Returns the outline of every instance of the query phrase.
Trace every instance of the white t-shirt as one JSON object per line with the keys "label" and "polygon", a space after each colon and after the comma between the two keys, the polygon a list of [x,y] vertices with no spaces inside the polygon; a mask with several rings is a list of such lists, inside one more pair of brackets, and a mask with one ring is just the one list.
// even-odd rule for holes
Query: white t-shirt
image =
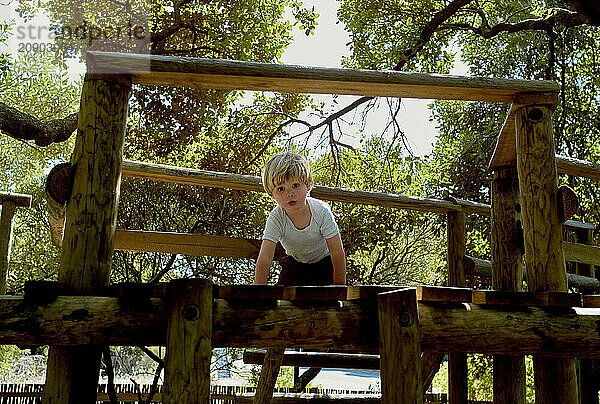
{"label": "white t-shirt", "polygon": [[281,242],[287,254],[291,256],[300,262],[307,263],[315,263],[329,255],[329,250],[327,246],[326,240],[338,234],[339,230],[332,213],[331,209],[327,203],[307,196],[307,201],[311,211],[311,220],[309,225],[302,229],[297,229],[282,207],[278,205],[271,212],[268,218],[263,234],[263,238],[274,242]]}

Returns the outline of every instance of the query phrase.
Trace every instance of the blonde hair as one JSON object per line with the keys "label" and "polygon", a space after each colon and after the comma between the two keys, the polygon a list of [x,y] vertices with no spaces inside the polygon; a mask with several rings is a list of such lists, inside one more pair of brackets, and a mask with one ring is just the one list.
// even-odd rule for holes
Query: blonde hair
{"label": "blonde hair", "polygon": [[293,152],[286,152],[274,156],[267,162],[263,169],[262,176],[263,186],[267,194],[271,195],[276,186],[290,179],[295,179],[305,184],[309,190],[313,185],[312,171],[309,164],[306,159],[297,153]]}

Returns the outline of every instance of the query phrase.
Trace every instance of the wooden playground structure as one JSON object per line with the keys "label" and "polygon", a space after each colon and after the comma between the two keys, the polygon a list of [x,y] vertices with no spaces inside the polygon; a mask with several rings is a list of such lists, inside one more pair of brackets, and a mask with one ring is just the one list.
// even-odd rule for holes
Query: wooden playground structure
{"label": "wooden playground structure", "polygon": [[[555,156],[551,112],[558,102],[559,87],[555,82],[481,78],[277,65],[248,62],[89,52],[80,110],[75,150],[65,176],[68,192],[48,192],[56,201],[53,224],[62,224],[60,207],[66,205],[65,227],[52,232],[62,245],[58,288],[37,285],[22,296],[0,296],[0,344],[50,345],[44,403],[95,403],[102,345],[166,345],[163,403],[207,403],[209,399],[211,351],[213,347],[300,347],[306,350],[336,350],[378,355],[381,374],[381,403],[422,403],[424,386],[433,376],[443,353],[449,353],[449,403],[467,402],[467,352],[494,354],[494,396],[497,403],[525,403],[524,355],[534,355],[537,403],[598,403],[598,388],[589,373],[600,353],[600,300],[597,296],[567,293],[568,283],[586,290],[599,289],[592,265],[600,265],[600,248],[591,245],[593,227],[568,220],[577,201],[568,188],[558,187],[557,173],[600,179],[600,169],[593,164]],[[128,98],[132,84],[398,97],[503,102],[512,104],[489,167],[495,172],[491,187],[491,206],[462,200],[440,200],[318,186],[311,195],[327,200],[374,205],[444,214],[448,225],[448,287],[407,287],[397,286],[328,287],[216,286],[204,279],[177,280],[166,285],[125,285],[108,288],[113,249],[251,258],[258,254],[257,240],[115,229],[121,175],[194,185],[261,191],[260,178],[122,160]],[[466,256],[465,215],[477,214],[491,217],[492,262]],[[493,291],[473,291],[465,287],[468,273],[491,274]],[[576,232],[578,243],[563,242],[563,228]],[[577,273],[567,274],[565,260],[577,262]],[[523,292],[522,239],[528,292]],[[317,359],[330,363],[341,358],[333,354]],[[304,354],[304,363],[323,364]],[[579,383],[574,358],[579,358]],[[269,402],[257,395],[255,402]]]}

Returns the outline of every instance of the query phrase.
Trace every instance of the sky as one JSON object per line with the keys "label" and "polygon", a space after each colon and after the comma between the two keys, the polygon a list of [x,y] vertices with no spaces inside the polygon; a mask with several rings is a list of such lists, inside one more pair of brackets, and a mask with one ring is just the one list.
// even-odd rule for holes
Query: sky
{"label": "sky", "polygon": [[[286,50],[282,59],[282,63],[312,66],[333,67],[341,67],[342,56],[350,56],[350,50],[346,44],[351,40],[344,28],[344,24],[338,21],[337,14],[338,2],[334,0],[304,0],[303,5],[307,8],[314,7],[315,12],[320,15],[317,20],[318,24],[313,35],[307,36],[297,26],[292,30],[294,41]],[[420,156],[430,153],[438,132],[435,128],[435,123],[430,121],[430,113],[427,106],[432,100],[403,99],[400,113],[398,119],[401,128],[407,136],[412,151],[415,155]],[[370,116],[366,123],[366,130],[380,131],[386,123],[386,113],[385,108],[381,108]],[[332,106],[332,113],[352,102],[358,97],[346,96],[339,96],[338,101],[338,106]],[[312,95],[317,99],[330,103],[331,96]],[[350,143],[359,141],[356,137],[348,140]],[[359,124],[357,124],[354,131],[358,130]],[[385,106],[386,102],[380,104]]]}

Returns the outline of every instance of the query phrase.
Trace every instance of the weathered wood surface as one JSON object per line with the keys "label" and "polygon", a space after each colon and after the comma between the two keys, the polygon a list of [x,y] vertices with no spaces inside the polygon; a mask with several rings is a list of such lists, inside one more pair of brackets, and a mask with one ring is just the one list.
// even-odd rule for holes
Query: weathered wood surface
{"label": "weathered wood surface", "polygon": [[262,300],[279,300],[283,299],[283,293],[284,287],[267,285],[233,285],[229,286],[218,286],[218,293],[216,297],[224,299],[239,299]]}
{"label": "weathered wood surface", "polygon": [[16,207],[27,207],[27,208],[31,206],[31,199],[32,199],[31,195],[7,192],[0,192],[0,205],[2,205],[6,202],[10,202],[14,203]]}
{"label": "weathered wood surface", "polygon": [[487,291],[481,291],[477,290],[472,292],[472,302],[475,304],[528,306],[563,307],[582,307],[582,295],[578,293],[556,292],[539,292],[535,293],[527,292]]}
{"label": "weathered wood surface", "polygon": [[[448,274],[448,286],[462,287],[466,286],[466,282],[464,268],[464,259],[466,251],[466,215],[462,212],[447,212],[447,252]],[[467,356],[463,353],[448,352],[448,400],[450,404],[466,404],[468,396],[468,379]]]}
{"label": "weathered wood surface", "polygon": [[[522,107],[515,114],[517,157],[517,164],[521,202],[528,289],[533,292],[557,291],[562,292],[567,291],[567,280],[564,254],[562,248],[562,226],[559,209],[557,174],[553,136],[551,107],[547,105]],[[539,404],[556,403],[576,403],[578,398],[574,359],[554,358],[535,356],[534,361],[536,400]]]}
{"label": "weathered wood surface", "polygon": [[[290,393],[286,394],[276,394],[270,402],[272,404],[300,404],[304,403],[311,404],[378,404],[381,402],[379,397],[359,397],[337,396],[306,394],[297,394]],[[235,404],[255,404],[254,396],[246,395],[239,395],[235,397]]]}
{"label": "weathered wood surface", "polygon": [[210,402],[210,366],[212,354],[212,297],[213,293],[212,282],[204,279],[180,279],[171,282],[167,290],[168,310],[169,310],[167,328],[165,366],[165,379],[163,391],[163,403],[168,404],[193,404]]}
{"label": "weathered wood surface", "polygon": [[[316,185],[311,189],[311,195],[320,199],[334,201],[396,208],[438,213],[446,213],[450,211],[461,211],[489,216],[490,209],[489,205],[457,199],[455,203],[449,201],[429,198],[414,197],[396,194],[372,192]],[[123,164],[123,175],[132,177],[150,179],[160,181],[202,186],[234,189],[248,191],[264,192],[261,183],[260,177],[179,167],[125,160]]]}
{"label": "weathered wood surface", "polygon": [[351,286],[347,287],[347,293],[346,300],[363,300],[376,299],[378,294],[391,291],[405,288],[405,286],[383,285],[363,285],[359,286]]}
{"label": "weathered wood surface", "polygon": [[240,61],[98,52],[87,52],[87,72],[97,72],[116,71],[130,73],[134,83],[146,85],[162,85],[229,90],[236,89],[272,91],[378,96],[507,102],[513,102],[515,95],[520,92],[556,92],[560,89],[554,81],[502,79],[388,71],[355,70],[347,69],[261,63]]}
{"label": "weathered wood surface", "polygon": [[[484,277],[491,276],[492,269],[492,265],[491,261],[480,259],[475,257],[465,256],[465,270],[467,275],[471,276],[475,275]],[[569,287],[581,288],[595,290],[600,289],[600,280],[590,277],[569,273],[567,273],[567,279]],[[523,277],[526,280],[526,272],[524,267],[522,267]]]}
{"label": "weathered wood surface", "polygon": [[331,286],[295,286],[285,287],[283,290],[283,300],[345,300],[347,295],[347,290],[346,286],[340,285],[333,285]]}
{"label": "weathered wood surface", "polygon": [[557,92],[549,92],[547,93],[540,93],[520,94],[516,95],[512,103],[498,137],[494,152],[489,164],[490,171],[502,168],[513,167],[517,166],[516,131],[517,133],[516,118],[517,113],[523,106],[532,105],[557,105],[559,101]]}
{"label": "weathered wood surface", "polygon": [[559,186],[557,195],[558,199],[559,217],[562,223],[568,220],[574,215],[576,214],[579,208],[579,198],[573,189],[567,185],[563,185],[565,184]]}
{"label": "weathered wood surface", "polygon": [[379,342],[381,385],[381,404],[395,404],[399,403],[416,404],[423,403],[422,375],[421,370],[421,350],[418,313],[417,309],[416,290],[412,288],[383,293],[378,296]]}
{"label": "weathered wood surface", "polygon": [[270,347],[267,351],[262,364],[261,372],[253,400],[253,404],[269,404],[272,402],[273,392],[282,362],[284,356],[285,348],[281,347],[274,348]]}
{"label": "weathered wood surface", "polygon": [[575,231],[580,230],[595,230],[596,226],[594,224],[590,223],[581,222],[572,220],[568,220],[563,224],[563,228],[567,230],[571,230]]}
{"label": "weathered wood surface", "polygon": [[[491,246],[492,260],[491,264],[492,288],[501,291],[523,291],[523,283],[522,254],[520,250],[520,238],[521,230],[517,224],[521,219],[519,209],[519,185],[516,167],[497,170],[494,174],[491,184],[492,211],[491,220]],[[475,260],[471,258],[470,262],[465,264],[468,268],[471,263],[476,264]]]}
{"label": "weathered wood surface", "polygon": [[[202,256],[209,256],[243,258],[257,258],[260,247],[260,240],[213,235],[192,234],[165,232],[159,232],[135,230],[119,230],[115,233],[115,250],[132,251],[143,251]],[[281,254],[281,246],[279,253]]]}
{"label": "weathered wood surface", "polygon": [[[143,251],[205,256],[230,257],[237,258],[256,258],[260,247],[260,241],[253,239],[237,238],[224,236],[163,232],[157,232],[137,230],[124,230],[118,229],[115,233],[114,249],[126,251]],[[563,242],[563,247],[566,261],[569,261],[600,265],[600,247],[583,245],[575,243]],[[481,260],[473,257],[468,257],[464,262],[466,270],[490,274],[491,268],[490,261]],[[276,258],[280,257],[284,251],[279,245],[276,254]],[[358,289],[354,293],[369,293],[366,289],[362,291]]]}
{"label": "weathered wood surface", "polygon": [[63,240],[64,224],[66,213],[66,205],[70,196],[73,184],[73,169],[71,163],[62,163],[53,167],[49,173],[46,179],[45,191],[47,204],[47,210],[49,215],[51,238],[53,244],[57,246],[61,246]]}
{"label": "weathered wood surface", "polygon": [[[107,284],[111,267],[121,171],[122,153],[128,99],[131,86],[130,80],[126,76],[97,77],[93,78],[86,76],[82,91],[75,148],[71,160],[73,167],[73,186],[67,208],[63,247],[59,271],[59,282],[76,293],[84,293]],[[44,403],[71,403],[76,404],[94,402],[98,380],[101,349],[97,346],[87,347],[51,347],[49,352],[45,390]],[[90,344],[97,343],[91,339]]]}
{"label": "weathered wood surface", "polygon": [[418,301],[431,302],[471,302],[471,294],[472,290],[470,288],[450,287],[420,286],[416,286],[416,295]]}
{"label": "weathered wood surface", "polygon": [[595,163],[577,159],[566,156],[556,155],[557,168],[559,173],[596,180],[600,180],[600,165]]}
{"label": "weathered wood surface", "polygon": [[595,246],[569,242],[563,242],[562,247],[564,252],[565,260],[580,263],[594,265],[600,265],[600,247]]}
{"label": "weathered wood surface", "polygon": [[543,106],[521,108],[516,114],[519,185],[521,196],[522,219],[525,245],[525,263],[528,273],[528,286],[530,291],[566,291],[567,285],[564,255],[561,247],[562,239],[562,226],[558,212],[558,191],[556,166],[554,156],[554,144],[552,134],[552,121],[550,108]]}
{"label": "weathered wood surface", "polygon": [[[376,370],[380,368],[379,355],[371,354],[335,353],[324,352],[286,351],[283,357],[282,366],[317,367],[324,368],[367,369]],[[243,359],[245,364],[262,364],[265,356],[266,350],[262,349],[248,349],[244,351]]]}
{"label": "weathered wood surface", "polygon": [[[422,303],[418,305],[422,350],[434,352],[478,352],[496,354],[549,354],[564,357],[600,357],[600,337],[596,330],[596,324],[600,319],[600,309],[588,308],[556,308],[479,306],[474,304]],[[250,301],[215,299],[213,303],[213,346],[263,348],[267,345],[297,347],[319,350],[332,348],[369,353],[376,353],[378,344],[378,326],[376,313],[371,303],[365,301],[319,302],[263,301]],[[55,302],[39,306],[27,302],[21,297],[0,297],[0,344],[48,345],[64,345],[105,344],[112,345],[165,345],[167,313],[163,300],[155,298],[149,299],[147,309],[122,307],[117,297],[61,296]]]}
{"label": "weathered wood surface", "polygon": [[0,295],[6,294],[7,286],[7,280],[8,268],[10,260],[13,229],[13,219],[16,209],[16,204],[11,199],[3,202],[0,214]]}

